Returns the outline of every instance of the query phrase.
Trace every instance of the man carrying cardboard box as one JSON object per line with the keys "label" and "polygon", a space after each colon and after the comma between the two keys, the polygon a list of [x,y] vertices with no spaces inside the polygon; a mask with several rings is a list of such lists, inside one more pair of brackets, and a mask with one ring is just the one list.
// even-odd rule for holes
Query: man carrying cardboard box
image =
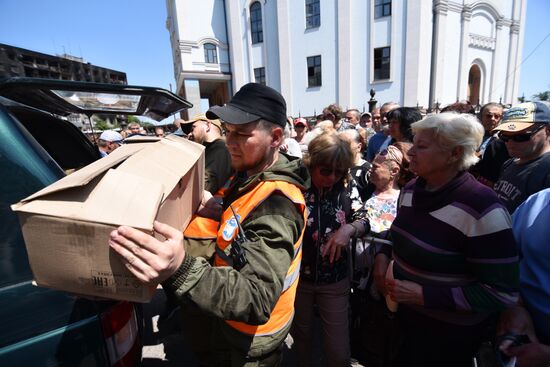
{"label": "man carrying cardboard box", "polygon": [[[211,335],[216,349],[229,349],[224,361],[231,361],[231,366],[275,366],[279,364],[282,344],[290,328],[294,311],[294,301],[301,258],[301,241],[305,224],[305,204],[301,191],[308,173],[298,162],[277,151],[284,139],[283,132],[286,121],[286,104],[282,96],[272,88],[250,82],[241,88],[227,105],[213,107],[207,113],[207,118],[219,118],[225,122],[226,140],[236,174],[233,181],[223,195],[222,214],[214,220],[197,216],[185,233],[195,232],[194,237],[215,238],[216,247],[212,265],[204,258],[191,256],[184,249],[182,232],[156,221],[155,230],[167,239],[163,242],[133,228],[121,227],[111,233],[109,244],[121,256],[124,263],[137,278],[146,283],[152,284],[163,282],[163,286],[173,290],[180,299],[188,299],[216,317]],[[220,363],[219,353],[212,353],[212,366]],[[215,200],[209,200],[206,207],[216,209]]]}

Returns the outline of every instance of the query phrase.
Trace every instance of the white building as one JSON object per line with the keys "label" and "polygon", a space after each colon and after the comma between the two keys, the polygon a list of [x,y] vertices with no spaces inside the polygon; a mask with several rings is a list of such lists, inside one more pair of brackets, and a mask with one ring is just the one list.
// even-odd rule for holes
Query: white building
{"label": "white building", "polygon": [[368,109],[369,91],[374,88],[379,102],[395,101],[406,106],[433,106],[437,101],[442,106],[461,100],[469,100],[475,105],[489,102],[516,103],[517,99],[527,0],[483,0],[479,1],[419,0],[204,0],[198,1],[166,0],[168,13],[167,26],[170,33],[178,95],[183,95],[195,105],[188,114],[200,113],[209,104],[223,104],[243,85],[252,81],[262,82],[280,91],[287,101],[289,115],[311,115],[321,112],[324,107],[335,102],[345,108]]}

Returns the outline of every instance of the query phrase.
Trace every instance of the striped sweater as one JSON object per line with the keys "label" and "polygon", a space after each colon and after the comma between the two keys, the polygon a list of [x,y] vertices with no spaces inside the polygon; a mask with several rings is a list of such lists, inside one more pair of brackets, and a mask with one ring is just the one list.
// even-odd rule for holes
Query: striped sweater
{"label": "striped sweater", "polygon": [[424,189],[425,181],[420,178],[409,183],[403,190],[398,214],[391,228],[393,244],[394,272],[396,278],[410,280],[423,285],[424,307],[412,307],[429,316],[448,322],[472,325],[486,318],[489,313],[500,310],[517,301],[519,279],[517,250],[511,228],[511,219],[505,207],[501,204],[493,191],[478,182],[468,173],[461,173],[439,190],[431,192]]}

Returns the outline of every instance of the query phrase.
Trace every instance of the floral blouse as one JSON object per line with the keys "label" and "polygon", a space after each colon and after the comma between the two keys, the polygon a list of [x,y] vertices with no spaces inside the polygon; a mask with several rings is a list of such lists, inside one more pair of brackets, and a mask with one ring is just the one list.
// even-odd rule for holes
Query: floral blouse
{"label": "floral blouse", "polygon": [[395,197],[385,198],[381,198],[374,195],[365,202],[363,209],[366,215],[366,219],[368,219],[371,227],[371,232],[378,234],[384,237],[396,216],[397,212],[397,205],[399,194],[397,190]]}
{"label": "floral blouse", "polygon": [[308,217],[303,240],[303,250],[301,268],[301,279],[324,284],[333,283],[345,279],[348,275],[348,251],[344,249],[339,259],[330,264],[328,255],[324,257],[321,254],[324,246],[330,237],[343,225],[352,221],[352,217],[355,212],[352,208],[360,207],[357,202],[357,190],[352,182],[346,186],[341,183],[334,186],[331,191],[325,192],[321,198],[315,187],[312,187],[304,193],[304,196],[308,210]]}

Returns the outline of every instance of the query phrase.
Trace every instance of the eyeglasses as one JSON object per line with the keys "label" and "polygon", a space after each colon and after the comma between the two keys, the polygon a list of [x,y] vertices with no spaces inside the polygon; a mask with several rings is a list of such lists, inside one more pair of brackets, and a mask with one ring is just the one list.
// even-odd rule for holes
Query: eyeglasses
{"label": "eyeglasses", "polygon": [[498,135],[499,139],[503,141],[504,142],[512,141],[520,143],[529,141],[533,135],[534,135],[539,131],[545,127],[547,125],[541,125],[533,131],[528,133],[513,135],[506,135],[502,134],[502,130]]}
{"label": "eyeglasses", "polygon": [[385,161],[390,160],[395,162],[400,166],[401,166],[403,159],[403,155],[401,151],[397,148],[393,146],[388,146],[388,148],[384,149],[378,153],[379,156],[384,157]]}
{"label": "eyeglasses", "polygon": [[327,177],[334,173],[334,174],[336,177],[340,177],[346,174],[347,170],[335,169],[330,168],[326,167],[320,167],[319,169],[319,173],[323,176]]}

